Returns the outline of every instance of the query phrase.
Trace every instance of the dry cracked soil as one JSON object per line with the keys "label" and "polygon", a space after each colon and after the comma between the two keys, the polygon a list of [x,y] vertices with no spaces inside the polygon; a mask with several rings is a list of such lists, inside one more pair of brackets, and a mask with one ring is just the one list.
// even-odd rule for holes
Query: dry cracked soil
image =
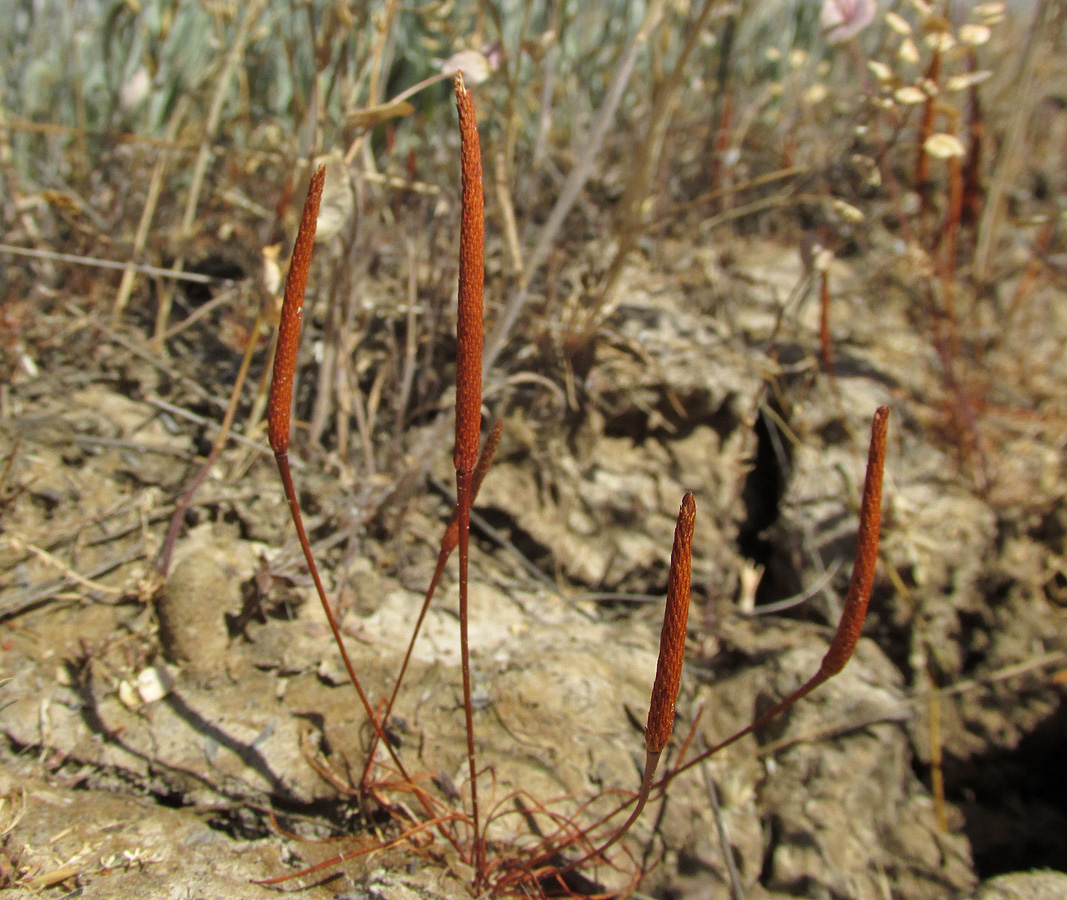
{"label": "dry cracked soil", "polygon": [[[489,400],[505,435],[478,502],[472,555],[471,630],[475,730],[487,807],[495,806],[490,853],[505,853],[562,814],[591,818],[616,791],[636,788],[674,513],[686,488],[698,499],[693,608],[672,765],[688,733],[694,745],[717,743],[813,674],[828,644],[848,576],[870,416],[881,403],[892,407],[880,569],[864,640],[843,674],[770,725],[681,777],[652,802],[612,866],[585,868],[584,890],[618,892],[642,868],[641,896],[729,898],[728,855],[746,898],[1065,898],[1067,804],[1062,767],[1067,740],[1067,516],[1063,423],[1032,397],[1067,397],[1063,367],[1031,365],[1029,380],[1001,377],[1019,358],[1061,360],[1067,308],[1054,286],[1042,287],[1012,338],[991,359],[977,451],[960,454],[930,338],[915,315],[914,272],[886,249],[835,263],[834,377],[820,367],[818,308],[797,252],[755,239],[738,240],[729,254],[669,240],[627,274],[618,307],[581,361],[560,404]],[[13,896],[254,900],[294,890],[310,898],[469,897],[470,868],[438,838],[412,841],[274,888],[256,883],[394,836],[395,824],[362,818],[355,793],[370,733],[345,676],[298,551],[272,461],[260,433],[227,445],[188,512],[165,580],[153,574],[171,513],[213,438],[218,412],[193,387],[225,397],[236,365],[233,353],[208,377],[205,359],[154,360],[131,331],[110,331],[69,303],[24,329],[5,392],[0,430],[0,882]],[[450,459],[436,419],[413,424],[410,446],[433,445],[411,489],[302,452],[294,432],[295,477],[350,653],[374,703],[387,695],[423,597],[449,510]],[[427,790],[455,806],[466,772],[454,569],[448,569],[424,627],[389,730],[398,753]]]}

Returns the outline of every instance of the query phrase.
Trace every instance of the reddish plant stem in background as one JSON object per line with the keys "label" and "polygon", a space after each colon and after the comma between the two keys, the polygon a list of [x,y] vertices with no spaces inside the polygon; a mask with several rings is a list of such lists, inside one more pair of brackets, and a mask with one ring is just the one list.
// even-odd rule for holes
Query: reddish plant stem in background
{"label": "reddish plant stem in background", "polygon": [[462,204],[460,237],[457,330],[456,427],[454,462],[456,471],[459,568],[459,608],[462,673],[470,782],[475,876],[475,891],[481,890],[486,874],[485,847],[481,832],[477,787],[468,632],[468,588],[470,512],[473,498],[473,473],[476,463],[481,424],[484,258],[484,207],[481,154],[473,101],[460,72],[456,75],[454,84],[461,139]]}
{"label": "reddish plant stem in background", "polygon": [[[964,207],[964,180],[962,164],[958,157],[950,157],[947,161],[949,173],[949,199],[945,226],[943,230],[944,251],[942,260],[944,277],[948,282],[956,278],[960,225],[962,212]],[[947,308],[954,316],[954,304],[950,304],[946,301]]]}
{"label": "reddish plant stem in background", "polygon": [[960,159],[956,157],[950,157],[947,161],[949,176],[949,195],[945,224],[942,230],[940,270],[945,315],[949,331],[949,351],[953,358],[959,358],[961,351],[961,337],[955,302],[957,264],[960,223],[964,194],[962,167]]}
{"label": "reddish plant stem in background", "polygon": [[[733,109],[732,94],[730,88],[724,86],[720,117],[713,146],[712,167],[709,179],[709,186],[712,193],[719,188],[725,161],[725,156],[730,144]],[[714,199],[711,206],[711,213],[716,214],[721,210],[722,202],[718,199]]]}
{"label": "reddish plant stem in background", "polygon": [[[921,201],[921,212],[928,212],[929,205],[930,158],[925,149],[926,142],[933,133],[937,102],[936,94],[927,96],[924,106],[918,141],[918,150],[912,179],[913,187],[919,194]],[[940,50],[935,49],[924,78],[936,88],[940,72],[941,55]]]}
{"label": "reddish plant stem in background", "polygon": [[[967,154],[963,169],[963,192],[961,216],[961,224],[968,226],[975,226],[980,218],[983,201],[983,194],[981,184],[981,165],[984,133],[985,129],[977,85],[971,84],[968,93],[968,106],[967,119],[969,136]],[[972,75],[976,70],[976,57],[973,52],[968,55],[967,69]]]}

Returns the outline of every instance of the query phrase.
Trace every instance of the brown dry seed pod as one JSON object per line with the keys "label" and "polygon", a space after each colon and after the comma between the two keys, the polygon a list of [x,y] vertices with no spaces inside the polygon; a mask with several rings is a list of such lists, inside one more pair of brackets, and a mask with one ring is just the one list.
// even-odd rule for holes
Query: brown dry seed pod
{"label": "brown dry seed pod", "polygon": [[691,492],[687,492],[682,501],[675,530],[656,676],[651,697],[645,737],[646,747],[649,753],[661,753],[671,736],[684,656],[690,598],[691,570],[691,549],[696,513],[695,501]]}
{"label": "brown dry seed pod", "polygon": [[312,177],[295,244],[286,283],[270,392],[268,431],[269,443],[275,454],[288,452],[290,420],[294,376],[301,326],[302,307],[314,243],[318,213],[325,179],[325,166],[318,169]]}
{"label": "brown dry seed pod", "polygon": [[820,667],[818,676],[824,680],[840,672],[851,657],[860,636],[873,586],[880,533],[882,485],[884,469],[889,409],[881,406],[873,418],[867,469],[859,519],[858,542],[855,560],[844,609],[838,628]]}
{"label": "brown dry seed pod", "polygon": [[484,205],[480,146],[472,97],[464,84],[461,72],[455,76],[455,90],[461,138],[462,202],[460,243],[457,338],[456,415],[456,439],[454,461],[456,472],[471,472],[476,464],[481,424],[481,382],[482,370],[484,261]]}

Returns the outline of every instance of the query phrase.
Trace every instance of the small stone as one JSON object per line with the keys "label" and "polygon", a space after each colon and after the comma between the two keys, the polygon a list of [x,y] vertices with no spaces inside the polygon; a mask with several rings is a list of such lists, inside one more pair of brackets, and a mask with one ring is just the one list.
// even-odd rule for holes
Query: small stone
{"label": "small stone", "polygon": [[136,691],[131,683],[124,679],[119,682],[117,694],[120,700],[126,707],[132,710],[139,708],[141,704]]}
{"label": "small stone", "polygon": [[165,668],[158,666],[150,666],[141,671],[137,677],[137,690],[141,699],[146,705],[164,698],[170,691],[173,685],[173,680],[170,674]]}

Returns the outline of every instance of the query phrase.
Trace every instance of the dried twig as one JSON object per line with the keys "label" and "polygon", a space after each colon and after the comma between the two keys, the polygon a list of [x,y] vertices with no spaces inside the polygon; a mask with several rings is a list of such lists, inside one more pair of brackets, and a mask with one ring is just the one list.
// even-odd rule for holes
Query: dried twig
{"label": "dried twig", "polygon": [[[132,257],[135,259],[143,253],[161,192],[168,164],[171,160],[172,153],[165,150],[158,155],[151,175],[144,205],[132,247]],[[125,268],[112,308],[112,319],[117,319],[125,308],[133,288],[134,278],[137,269],[132,260]],[[189,97],[182,95],[176,104],[170,118],[165,137],[166,141],[173,142],[189,108]]]}
{"label": "dried twig", "polygon": [[1042,41],[1041,30],[1052,4],[1047,0],[1037,0],[1023,52],[1017,56],[1018,64],[1012,83],[1017,86],[1017,95],[1014,102],[1012,118],[1003,141],[978,227],[973,268],[976,280],[983,281],[988,277],[989,258],[991,253],[995,234],[1011,181],[1023,160],[1022,143],[1025,138],[1027,122],[1033,111],[1031,100],[1039,56],[1037,50]]}
{"label": "dried twig", "polygon": [[[733,900],[745,900],[744,890],[722,814],[718,796],[718,791],[707,762],[702,767],[706,787],[730,883]],[[706,743],[701,736],[699,745],[706,749]]]}
{"label": "dried twig", "polygon": [[59,252],[35,248],[24,248],[0,242],[0,253],[70,263],[92,267],[119,270],[128,270],[141,274],[157,277],[162,277],[199,284],[214,285],[236,284],[233,280],[195,273],[183,272],[177,269],[168,269],[159,267]]}
{"label": "dried twig", "polygon": [[[8,594],[0,599],[0,620],[17,615],[52,599],[66,585],[70,583],[70,579],[65,576],[47,581],[13,594]],[[145,556],[144,548],[140,547],[108,560],[85,571],[81,576],[94,583],[96,579],[121,566]]]}
{"label": "dried twig", "polygon": [[160,574],[166,576],[174,546],[187,509],[210,471],[227,440],[253,356],[259,342],[259,334],[263,319],[262,306],[252,326],[238,373],[231,394],[230,400],[219,427],[219,431],[206,459],[190,483],[187,490],[178,503],[172,518],[157,564],[157,569]]}
{"label": "dried twig", "polygon": [[13,535],[8,538],[10,548],[16,552],[28,551],[49,565],[57,569],[64,575],[65,579],[76,583],[89,590],[115,596],[120,596],[124,593],[123,589],[109,587],[79,573],[75,569],[53,554],[34,544],[25,541]]}

